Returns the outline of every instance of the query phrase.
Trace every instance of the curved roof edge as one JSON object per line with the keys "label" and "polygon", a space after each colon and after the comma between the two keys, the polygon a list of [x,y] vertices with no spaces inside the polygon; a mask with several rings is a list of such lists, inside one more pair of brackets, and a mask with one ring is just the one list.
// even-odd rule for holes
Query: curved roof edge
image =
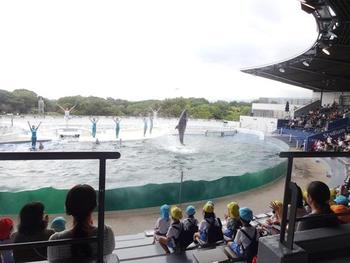
{"label": "curved roof edge", "polygon": [[297,86],[315,91],[335,92],[336,91],[350,91],[350,0],[305,0],[300,2],[302,10],[314,16],[317,24],[319,33],[316,41],[313,46],[302,54],[289,60],[267,66],[240,70],[243,72]]}

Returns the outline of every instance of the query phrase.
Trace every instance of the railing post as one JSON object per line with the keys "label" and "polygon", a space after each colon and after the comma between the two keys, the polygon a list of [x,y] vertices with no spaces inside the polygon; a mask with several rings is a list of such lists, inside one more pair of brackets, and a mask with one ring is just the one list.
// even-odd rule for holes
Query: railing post
{"label": "railing post", "polygon": [[106,166],[106,159],[101,158],[100,160],[99,169],[99,185],[98,206],[98,247],[97,262],[99,263],[103,263],[104,251],[104,213],[105,207],[104,209],[105,201],[105,188]]}
{"label": "railing post", "polygon": [[280,238],[280,242],[284,244],[285,244],[285,236],[287,221],[288,204],[290,193],[289,183],[291,182],[291,178],[293,162],[293,157],[288,157],[288,164],[287,173],[285,181],[284,197],[283,204],[283,209],[281,227]]}
{"label": "railing post", "polygon": [[[288,227],[288,232],[286,244],[287,248],[288,248],[291,250],[293,249],[294,235],[295,229],[296,213],[297,207],[297,203],[298,189],[296,183],[292,182],[290,182],[289,185],[289,187],[291,195],[291,202],[289,214]],[[288,207],[288,204],[285,205]]]}

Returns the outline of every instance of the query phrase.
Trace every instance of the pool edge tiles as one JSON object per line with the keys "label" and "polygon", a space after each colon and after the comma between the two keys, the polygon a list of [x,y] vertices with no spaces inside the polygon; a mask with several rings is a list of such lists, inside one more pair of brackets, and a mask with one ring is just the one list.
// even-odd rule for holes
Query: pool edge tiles
{"label": "pool edge tiles", "polygon": [[[226,196],[243,192],[260,187],[272,182],[286,174],[288,162],[284,161],[274,166],[267,168],[257,172],[250,173],[246,173],[240,176],[224,176],[218,179],[210,181],[201,180],[195,181],[191,180],[182,182],[182,191],[181,202],[189,202],[198,201]],[[148,184],[141,186],[119,188],[106,190],[105,211],[112,211],[144,208],[158,206],[164,203],[175,204],[179,202],[179,195],[180,183],[166,183],[162,184]],[[64,213],[64,202],[67,190],[56,189],[51,187],[34,190],[15,192],[0,192],[0,208],[1,214],[18,214],[22,206],[28,202],[37,201],[44,202],[47,213]]]}

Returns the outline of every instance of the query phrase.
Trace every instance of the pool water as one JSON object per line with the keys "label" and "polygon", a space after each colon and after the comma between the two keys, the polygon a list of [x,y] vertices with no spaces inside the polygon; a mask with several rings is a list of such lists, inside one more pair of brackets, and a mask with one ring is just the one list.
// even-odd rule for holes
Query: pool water
{"label": "pool water", "polygon": [[[182,173],[184,181],[215,180],[227,176],[238,176],[248,173],[256,172],[279,164],[282,160],[277,156],[280,151],[286,150],[286,145],[277,140],[270,138],[261,141],[257,136],[238,133],[237,135],[221,137],[217,136],[189,135],[185,137],[185,147],[179,143],[176,135],[166,135],[150,139],[126,141],[121,144],[117,141],[101,142],[102,143],[58,140],[45,143],[45,151],[117,151],[121,153],[121,159],[107,161],[106,177],[106,189],[112,189],[133,186],[139,186],[152,183],[157,184],[180,182]],[[0,178],[1,182],[0,191],[17,191],[50,187],[61,189],[67,189],[77,183],[86,183],[98,187],[98,161],[92,160],[49,161],[8,161],[0,162]],[[9,144],[0,146],[0,151],[28,151],[28,144]]]}

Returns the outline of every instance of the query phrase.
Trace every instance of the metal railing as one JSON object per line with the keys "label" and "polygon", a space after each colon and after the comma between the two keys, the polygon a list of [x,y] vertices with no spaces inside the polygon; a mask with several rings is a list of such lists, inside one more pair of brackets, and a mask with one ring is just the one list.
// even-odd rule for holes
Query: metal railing
{"label": "metal railing", "polygon": [[[283,204],[283,210],[281,224],[280,238],[280,242],[288,248],[292,250],[293,248],[294,237],[295,227],[295,223],[299,221],[306,221],[312,219],[313,220],[317,218],[324,218],[345,215],[349,215],[350,212],[314,216],[311,218],[310,217],[296,218],[297,207],[297,199],[298,191],[296,183],[291,182],[291,178],[294,158],[315,158],[338,157],[350,157],[350,152],[281,152],[279,156],[282,158],[288,158],[288,164],[287,173],[285,181],[285,186]],[[287,219],[288,209],[288,205],[290,202],[290,209],[288,218]],[[288,227],[287,240],[286,235],[287,225],[288,223]],[[344,173],[344,178],[346,176]]]}
{"label": "metal railing", "polygon": [[97,256],[97,263],[103,263],[104,231],[104,221],[105,199],[105,190],[106,168],[106,159],[120,159],[120,152],[0,152],[0,161],[41,160],[90,160],[95,159],[99,160],[99,178],[98,201],[98,233],[97,237],[73,239],[66,239],[51,241],[42,241],[23,243],[0,245],[0,250],[6,250],[16,248],[21,248],[44,247],[80,243],[89,243],[96,242],[98,243]]}

